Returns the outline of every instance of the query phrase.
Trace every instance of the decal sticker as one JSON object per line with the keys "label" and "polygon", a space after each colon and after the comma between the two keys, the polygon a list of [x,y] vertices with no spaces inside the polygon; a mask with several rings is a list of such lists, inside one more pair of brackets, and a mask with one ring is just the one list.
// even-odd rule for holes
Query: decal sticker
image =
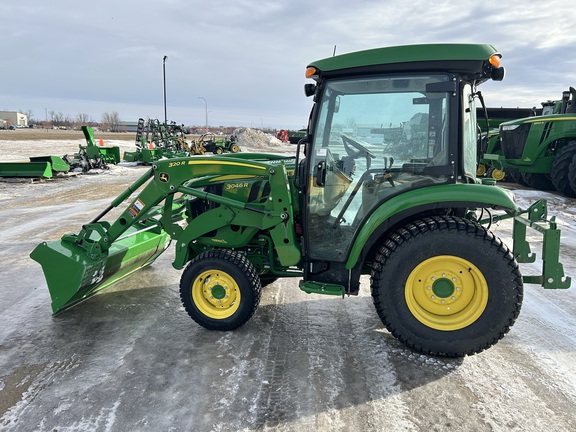
{"label": "decal sticker", "polygon": [[128,211],[129,215],[133,218],[134,218],[138,215],[145,205],[138,197]]}

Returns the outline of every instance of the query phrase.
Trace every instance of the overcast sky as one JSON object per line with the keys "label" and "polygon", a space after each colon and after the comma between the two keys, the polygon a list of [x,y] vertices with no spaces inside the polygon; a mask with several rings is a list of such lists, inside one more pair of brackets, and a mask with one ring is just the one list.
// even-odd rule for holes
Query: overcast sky
{"label": "overcast sky", "polygon": [[503,82],[487,84],[481,87],[488,106],[533,107],[545,100],[559,98],[563,90],[576,85],[576,9],[574,0],[442,1],[431,0],[393,1],[355,0],[314,1],[292,0],[165,0],[161,1],[127,0],[88,2],[65,0],[39,1],[2,1],[0,24],[0,110],[31,111],[35,120],[43,120],[51,111],[75,118],[81,112],[100,122],[103,112],[118,112],[123,121],[136,121],[139,117],[164,119],[163,82],[163,57],[167,56],[166,69],[167,120],[188,125],[204,125],[207,110],[209,124],[255,127],[300,128],[306,125],[312,101],[304,96],[305,68],[312,61],[331,56],[335,45],[337,54],[383,46],[439,42],[466,42],[491,43],[502,53],[507,75]]}

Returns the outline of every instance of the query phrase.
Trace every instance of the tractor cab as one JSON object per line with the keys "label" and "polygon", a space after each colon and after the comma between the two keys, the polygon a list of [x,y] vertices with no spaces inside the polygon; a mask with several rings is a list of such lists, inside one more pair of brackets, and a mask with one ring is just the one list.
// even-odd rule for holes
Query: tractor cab
{"label": "tractor cab", "polygon": [[[378,72],[372,64],[346,71],[346,55],[313,63],[309,68],[309,77],[316,81],[316,85],[308,85],[307,91],[315,100],[310,119],[308,139],[300,173],[306,178],[299,179],[306,191],[303,195],[305,256],[309,264],[305,280],[338,283],[346,287],[347,294],[358,290],[358,277],[350,277],[350,272],[360,273],[360,265],[350,268],[346,265],[359,233],[375,210],[389,202],[398,205],[408,202],[400,197],[410,193],[424,192],[431,187],[460,183],[475,183],[477,132],[476,125],[475,86],[486,79],[495,68],[483,70],[481,64],[467,60],[448,60],[443,64],[422,60],[422,52],[414,53],[414,62],[384,64],[394,56],[386,48],[367,53],[365,57],[374,56],[379,66]],[[411,208],[412,212],[428,212],[439,204],[435,202]],[[445,52],[462,47],[443,46]],[[405,68],[413,69],[407,74]]]}

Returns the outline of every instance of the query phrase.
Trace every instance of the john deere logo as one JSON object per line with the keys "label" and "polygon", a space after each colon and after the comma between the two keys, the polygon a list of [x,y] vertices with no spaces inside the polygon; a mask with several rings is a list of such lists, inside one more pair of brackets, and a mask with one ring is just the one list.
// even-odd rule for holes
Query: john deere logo
{"label": "john deere logo", "polygon": [[170,177],[168,173],[162,172],[159,176],[159,181],[164,183],[168,183],[170,179]]}

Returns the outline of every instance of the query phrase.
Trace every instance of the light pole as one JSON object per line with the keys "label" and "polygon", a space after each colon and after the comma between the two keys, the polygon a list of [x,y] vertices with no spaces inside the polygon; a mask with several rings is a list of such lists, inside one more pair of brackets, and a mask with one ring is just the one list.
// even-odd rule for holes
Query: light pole
{"label": "light pole", "polygon": [[165,124],[167,124],[167,117],[166,98],[166,81],[165,66],[167,58],[166,54],[163,58],[163,79],[164,99],[164,110]]}
{"label": "light pole", "polygon": [[207,100],[203,97],[197,97],[204,100],[205,104],[205,133],[208,133],[208,117]]}

